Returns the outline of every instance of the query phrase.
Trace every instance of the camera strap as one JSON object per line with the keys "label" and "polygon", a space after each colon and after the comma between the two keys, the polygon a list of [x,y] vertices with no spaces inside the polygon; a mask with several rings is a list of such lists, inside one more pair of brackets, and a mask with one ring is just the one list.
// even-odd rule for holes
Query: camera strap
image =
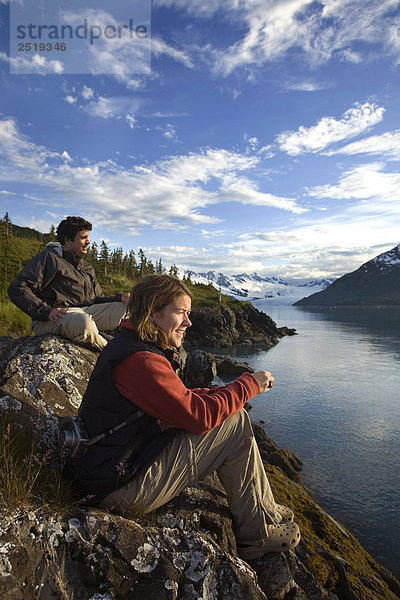
{"label": "camera strap", "polygon": [[96,443],[106,437],[114,433],[125,426],[132,423],[136,422],[140,418],[146,414],[143,410],[139,410],[123,422],[112,428],[100,434],[86,442],[85,445],[88,447]]}

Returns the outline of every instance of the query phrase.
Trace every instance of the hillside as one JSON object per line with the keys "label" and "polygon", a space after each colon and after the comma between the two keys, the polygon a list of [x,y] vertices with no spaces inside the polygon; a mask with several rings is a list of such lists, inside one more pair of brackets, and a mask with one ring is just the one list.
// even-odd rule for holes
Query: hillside
{"label": "hillside", "polygon": [[391,305],[400,305],[400,244],[389,251],[381,254],[367,262],[353,272],[347,274],[335,281],[326,289],[296,302],[294,306],[368,306]]}

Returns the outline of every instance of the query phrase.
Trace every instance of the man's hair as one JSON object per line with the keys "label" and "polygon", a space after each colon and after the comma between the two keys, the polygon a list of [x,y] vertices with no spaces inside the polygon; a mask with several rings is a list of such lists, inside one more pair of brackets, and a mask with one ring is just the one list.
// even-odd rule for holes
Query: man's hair
{"label": "man's hair", "polygon": [[128,305],[128,315],[131,322],[139,334],[140,339],[149,342],[156,343],[163,348],[167,348],[169,345],[165,332],[156,326],[151,317],[152,313],[159,311],[167,305],[173,302],[179,296],[183,294],[188,295],[192,300],[193,296],[188,288],[182,281],[175,277],[164,274],[154,274],[143,277],[135,284],[131,292],[131,296]]}
{"label": "man's hair", "polygon": [[92,224],[81,217],[69,216],[62,220],[58,226],[56,231],[58,240],[61,245],[64,245],[66,239],[69,240],[74,240],[77,233],[81,231],[92,231]]}

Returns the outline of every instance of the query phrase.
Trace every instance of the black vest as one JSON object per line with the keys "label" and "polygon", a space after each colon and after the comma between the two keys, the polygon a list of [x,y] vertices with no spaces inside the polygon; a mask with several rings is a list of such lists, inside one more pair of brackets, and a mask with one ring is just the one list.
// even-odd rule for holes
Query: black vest
{"label": "black vest", "polygon": [[[65,472],[73,481],[79,496],[91,504],[95,504],[109,493],[132,480],[136,475],[149,467],[154,460],[178,433],[179,428],[172,428],[162,431],[157,421],[147,413],[135,422],[127,425],[88,448],[84,457],[68,458]],[[124,328],[119,335],[110,341],[100,354],[90,379],[79,410],[79,415],[82,419],[91,438],[120,424],[139,410],[137,406],[121,394],[112,379],[112,369],[125,358],[138,351],[150,351],[166,357],[175,369],[179,366],[173,359],[172,351],[164,351],[153,345],[140,341],[136,333]]]}

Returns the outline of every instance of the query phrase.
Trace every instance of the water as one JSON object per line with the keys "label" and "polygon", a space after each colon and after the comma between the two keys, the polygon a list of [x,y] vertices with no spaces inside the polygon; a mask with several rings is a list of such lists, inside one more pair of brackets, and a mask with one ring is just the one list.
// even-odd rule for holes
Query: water
{"label": "water", "polygon": [[264,420],[267,433],[282,447],[292,449],[304,462],[303,479],[316,501],[353,533],[376,560],[400,577],[400,307],[376,309],[366,308],[306,309],[292,307],[268,306],[256,303],[257,308],[269,314],[278,324],[296,328],[298,336],[284,338],[272,350],[236,351],[234,358],[247,361],[253,368],[270,370],[276,379],[274,389],[252,401],[251,417],[255,421]]}

